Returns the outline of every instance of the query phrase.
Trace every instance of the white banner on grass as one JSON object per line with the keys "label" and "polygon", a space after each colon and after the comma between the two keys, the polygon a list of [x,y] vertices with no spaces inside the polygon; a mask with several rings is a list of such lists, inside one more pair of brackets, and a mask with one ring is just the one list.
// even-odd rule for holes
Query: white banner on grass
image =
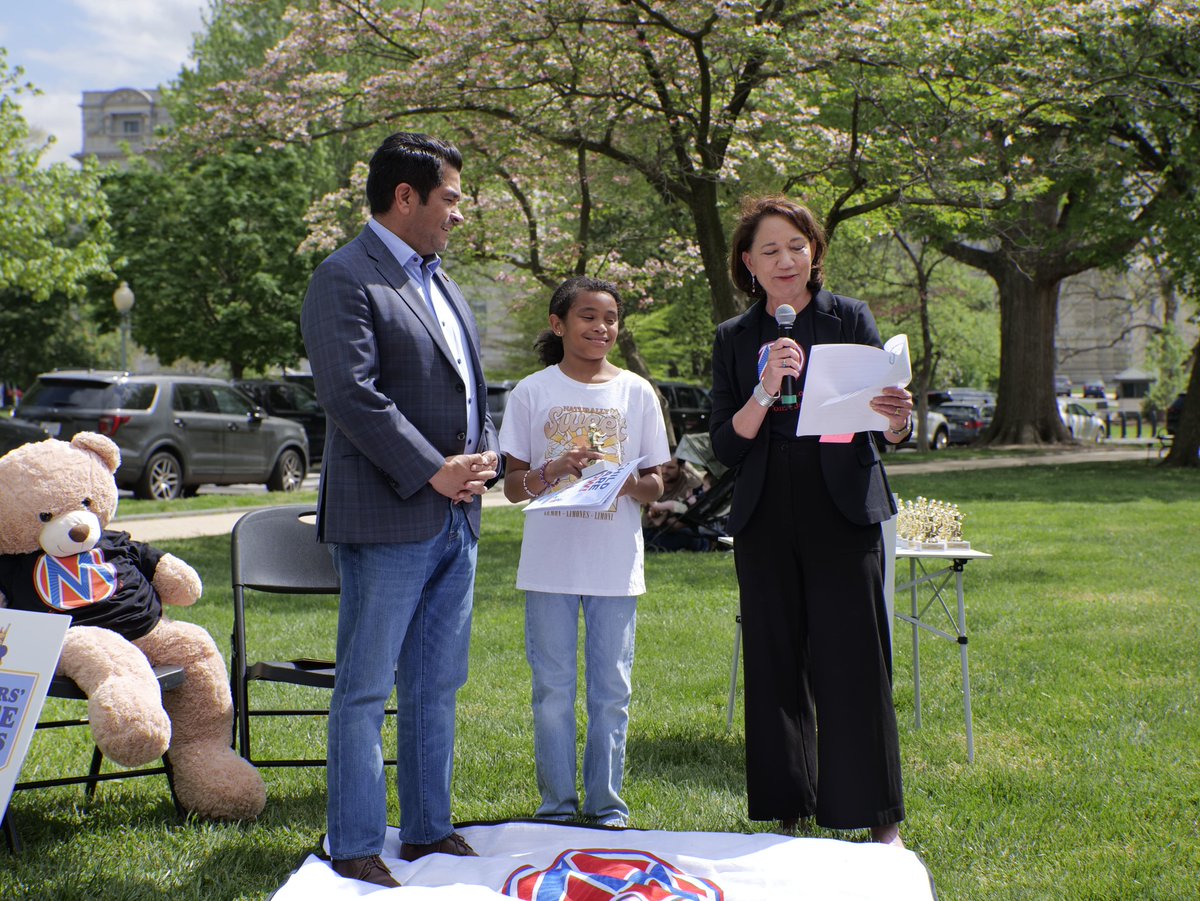
{"label": "white banner on grass", "polygon": [[494,901],[501,898],[523,898],[529,901],[572,901],[584,898],[660,899],[678,901],[760,901],[803,898],[807,901],[857,901],[886,898],[890,901],[932,901],[934,895],[929,874],[921,860],[910,851],[871,843],[752,834],[595,829],[560,824],[519,822],[463,827],[459,831],[481,856],[473,858],[433,854],[409,864],[398,859],[400,841],[396,829],[389,828],[382,858],[403,888],[385,890],[336,876],[327,862],[311,854],[273,897],[274,901],[339,901],[382,890],[380,897],[443,901]]}

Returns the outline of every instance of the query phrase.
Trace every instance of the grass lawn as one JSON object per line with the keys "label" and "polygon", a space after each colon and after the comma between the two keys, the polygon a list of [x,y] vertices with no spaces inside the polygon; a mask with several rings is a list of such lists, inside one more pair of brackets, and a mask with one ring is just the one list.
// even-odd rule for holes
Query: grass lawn
{"label": "grass lawn", "polygon": [[[1197,637],[1200,633],[1200,476],[1135,462],[1079,464],[922,475],[893,470],[893,488],[903,497],[922,495],[957,503],[966,514],[965,536],[995,559],[970,564],[966,577],[976,749],[975,764],[966,764],[957,649],[932,635],[922,637],[923,729],[914,730],[908,632],[897,633],[895,692],[900,726],[908,817],[903,837],[931,868],[941,899],[1194,899],[1200,864],[1200,737]],[[17,793],[12,806],[27,849],[0,866],[0,898],[263,898],[281,884],[324,829],[324,770],[270,769],[267,812],[252,825],[179,822],[161,777],[103,784],[92,804],[72,788]],[[728,554],[656,555],[647,561],[649,592],[641,601],[625,792],[636,826],[677,830],[754,831],[771,827],[745,819],[741,710],[730,733],[724,722],[737,595]],[[488,509],[480,552],[470,678],[461,695],[453,810],[460,821],[529,815],[536,806],[528,677],[522,645],[522,599],[512,587],[520,538],[520,512]],[[318,599],[268,599],[256,659],[298,646],[311,656],[333,649],[333,609]],[[200,604],[176,615],[206,625],[227,653],[231,620],[227,537],[161,543],[199,568],[208,588]],[[256,752],[322,753],[323,722],[255,721]],[[31,779],[86,765],[88,744],[37,736],[23,775]]]}

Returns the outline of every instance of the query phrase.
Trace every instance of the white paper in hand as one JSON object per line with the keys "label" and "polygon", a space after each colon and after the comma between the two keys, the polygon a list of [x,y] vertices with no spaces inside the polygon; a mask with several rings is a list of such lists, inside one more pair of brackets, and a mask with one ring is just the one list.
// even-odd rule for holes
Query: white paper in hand
{"label": "white paper in hand", "polygon": [[581,510],[602,511],[610,508],[628,477],[646,457],[642,456],[622,464],[619,468],[602,472],[585,479],[578,480],[558,492],[547,492],[531,501],[524,507],[524,512]]}
{"label": "white paper in hand", "polygon": [[886,342],[883,349],[860,344],[819,344],[811,347],[796,435],[828,435],[887,429],[890,424],[888,418],[873,411],[868,404],[885,387],[905,387],[912,377],[907,336],[900,333]]}

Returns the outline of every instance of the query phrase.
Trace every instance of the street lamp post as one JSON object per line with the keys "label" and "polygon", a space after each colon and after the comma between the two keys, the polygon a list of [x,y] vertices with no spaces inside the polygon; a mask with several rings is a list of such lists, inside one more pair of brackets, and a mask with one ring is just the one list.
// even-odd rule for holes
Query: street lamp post
{"label": "street lamp post", "polygon": [[114,306],[121,317],[120,329],[121,333],[121,348],[120,365],[122,371],[126,371],[128,367],[127,362],[127,345],[130,323],[130,313],[135,301],[135,294],[129,287],[126,281],[122,280],[113,294],[113,302]]}

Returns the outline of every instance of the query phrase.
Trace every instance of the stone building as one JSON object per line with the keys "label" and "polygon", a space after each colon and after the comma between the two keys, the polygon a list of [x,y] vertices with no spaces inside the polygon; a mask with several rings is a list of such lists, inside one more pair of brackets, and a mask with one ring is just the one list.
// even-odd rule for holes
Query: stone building
{"label": "stone building", "polygon": [[1085,381],[1102,380],[1110,390],[1131,373],[1144,370],[1150,379],[1154,378],[1151,345],[1158,332],[1169,319],[1188,346],[1193,346],[1197,338],[1197,325],[1193,317],[1194,309],[1181,299],[1169,304],[1152,269],[1135,266],[1123,271],[1092,270],[1064,281],[1060,292],[1056,333],[1057,372],[1071,378],[1077,394]]}
{"label": "stone building", "polygon": [[144,155],[151,152],[158,130],[170,128],[172,121],[157,89],[139,89],[123,87],[109,91],[84,91],[82,103],[83,146],[81,152],[74,155],[77,160],[93,157],[105,164],[112,164],[124,167],[129,155]]}

